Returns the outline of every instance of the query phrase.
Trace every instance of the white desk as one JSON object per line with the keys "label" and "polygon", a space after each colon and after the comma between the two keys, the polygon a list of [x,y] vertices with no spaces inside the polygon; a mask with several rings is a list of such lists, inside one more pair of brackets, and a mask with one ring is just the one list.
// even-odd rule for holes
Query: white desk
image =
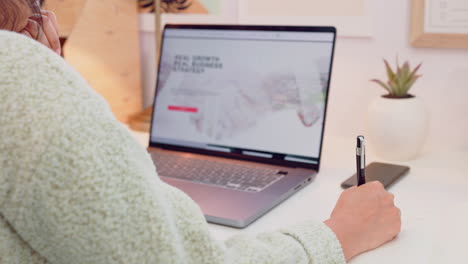
{"label": "white desk", "polygon": [[[354,258],[350,263],[468,263],[468,258],[465,252],[468,248],[468,150],[441,150],[436,153],[426,153],[416,160],[409,162],[399,162],[411,166],[411,171],[399,182],[389,189],[396,195],[396,204],[402,211],[402,230],[397,239],[377,249]],[[278,206],[245,229],[241,230],[210,224],[210,228],[214,237],[220,240],[224,240],[234,235],[244,232],[256,233],[272,230],[309,219],[324,220],[328,218],[341,191],[340,183],[354,172],[355,167],[354,150],[355,139],[346,140],[338,138],[330,138],[326,137],[324,143],[322,164],[320,172],[314,182]],[[148,140],[148,134],[134,132],[135,137],[142,145],[147,146]],[[368,149],[368,162],[374,161],[371,149]]]}

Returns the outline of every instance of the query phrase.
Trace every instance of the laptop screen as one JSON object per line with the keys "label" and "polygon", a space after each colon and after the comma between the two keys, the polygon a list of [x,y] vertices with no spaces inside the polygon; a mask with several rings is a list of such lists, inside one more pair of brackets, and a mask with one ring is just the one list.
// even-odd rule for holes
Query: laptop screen
{"label": "laptop screen", "polygon": [[151,133],[151,143],[192,148],[224,153],[234,153],[246,156],[295,162],[307,164],[319,164],[332,59],[334,50],[335,28],[311,27],[213,26],[184,26],[168,25],[164,30]]}

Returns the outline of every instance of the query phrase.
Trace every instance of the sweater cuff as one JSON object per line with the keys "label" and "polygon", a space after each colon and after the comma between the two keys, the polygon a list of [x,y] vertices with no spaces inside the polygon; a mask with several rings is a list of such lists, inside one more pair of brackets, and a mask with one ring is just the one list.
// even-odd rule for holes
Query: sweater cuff
{"label": "sweater cuff", "polygon": [[283,233],[293,237],[303,246],[311,262],[309,262],[315,264],[330,263],[346,263],[346,261],[340,243],[335,234],[328,226],[321,222],[306,222],[304,223],[280,230]]}

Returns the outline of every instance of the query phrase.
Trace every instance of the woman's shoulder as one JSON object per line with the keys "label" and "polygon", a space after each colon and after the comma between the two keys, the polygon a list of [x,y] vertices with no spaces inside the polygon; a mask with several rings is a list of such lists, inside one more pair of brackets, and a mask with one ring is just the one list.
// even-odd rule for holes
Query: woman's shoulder
{"label": "woman's shoulder", "polygon": [[[102,101],[100,97],[90,88],[88,84],[75,69],[68,64],[64,59],[48,48],[41,44],[27,37],[17,33],[3,30],[0,30],[0,94],[13,95],[20,97],[36,96],[42,98],[47,94],[56,96],[70,96],[88,98],[93,98]],[[47,101],[43,100],[44,104]]]}
{"label": "woman's shoulder", "polygon": [[64,59],[48,48],[41,44],[20,34],[0,30],[0,111],[4,117],[0,122],[0,125],[5,125],[4,122],[19,127],[27,127],[34,119],[36,130],[47,130],[47,125],[40,120],[46,120],[50,123],[54,121],[60,123],[63,119],[75,116],[84,116],[90,113],[100,113],[100,118],[108,118],[112,115],[106,101],[91,88],[81,75],[70,66]]}
{"label": "woman's shoulder", "polygon": [[0,41],[4,39],[9,39],[20,38],[20,39],[24,37],[22,35],[15,32],[6,30],[0,29]]}
{"label": "woman's shoulder", "polygon": [[18,81],[30,81],[36,78],[44,78],[48,76],[42,70],[54,67],[57,68],[66,68],[61,57],[43,45],[32,39],[15,32],[0,30],[0,61],[2,62],[0,65],[0,70],[1,80],[6,80],[11,81],[16,79]]}
{"label": "woman's shoulder", "polygon": [[25,54],[29,51],[33,50],[36,52],[43,53],[41,45],[32,39],[25,36],[21,34],[14,32],[0,29],[0,56],[5,57],[16,58]]}

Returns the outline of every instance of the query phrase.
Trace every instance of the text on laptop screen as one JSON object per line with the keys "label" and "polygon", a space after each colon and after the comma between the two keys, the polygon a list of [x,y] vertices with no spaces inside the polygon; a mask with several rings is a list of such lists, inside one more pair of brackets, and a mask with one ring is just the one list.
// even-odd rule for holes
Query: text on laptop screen
{"label": "text on laptop screen", "polygon": [[332,57],[334,33],[324,32],[256,31],[248,30],[189,29],[169,28],[165,30],[152,126],[151,142],[226,152],[239,151],[243,154],[268,158],[279,157],[286,160],[310,163],[316,163],[319,157],[330,68]]}

